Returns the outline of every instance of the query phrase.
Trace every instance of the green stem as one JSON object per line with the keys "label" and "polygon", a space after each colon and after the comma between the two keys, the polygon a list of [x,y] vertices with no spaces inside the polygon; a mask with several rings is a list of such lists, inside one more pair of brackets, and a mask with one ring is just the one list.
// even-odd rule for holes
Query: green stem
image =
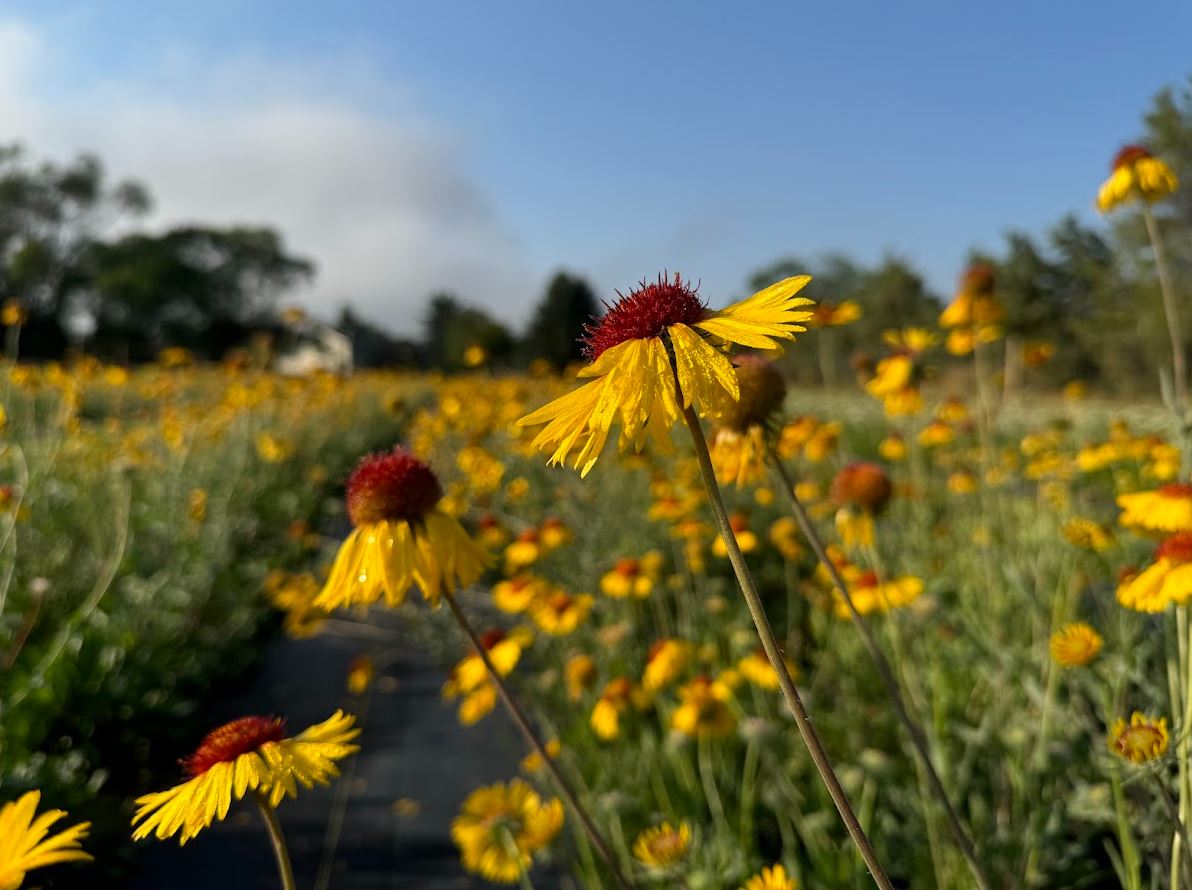
{"label": "green stem", "polygon": [[697,754],[700,776],[705,796],[717,830],[723,836],[727,836],[729,830],[722,800],[715,782],[715,775],[711,758],[711,753],[707,736],[701,733],[697,739]]}
{"label": "green stem", "polygon": [[974,846],[933,764],[925,733],[909,712],[899,684],[885,655],[864,618],[857,609],[846,584],[838,569],[829,557],[822,541],[803,505],[795,494],[792,482],[777,454],[770,448],[768,456],[781,484],[777,486],[783,491],[793,514],[815,555],[827,572],[844,602],[852,620],[875,667],[890,702],[924,767],[931,790],[943,808],[956,844],[967,862],[978,887],[982,890],[991,890],[992,886],[984,875]]}
{"label": "green stem", "polygon": [[622,873],[610,847],[581,803],[553,757],[549,754],[544,743],[490,659],[488,652],[452,593],[445,590],[443,597],[486,669],[503,703],[526,740],[541,759],[570,808],[579,820],[590,840],[610,870],[617,884],[624,890],[633,890],[634,886]]}
{"label": "green stem", "polygon": [[259,791],[254,791],[253,796],[267,829],[275,856],[283,890],[296,890],[296,884],[286,842],[274,808],[264,794]]}
{"label": "green stem", "polygon": [[737,541],[716,479],[707,444],[698,417],[690,406],[683,408],[683,417],[691,437],[718,532],[725,545],[728,555],[766,655],[777,675],[782,693],[810,755],[852,839],[878,887],[889,890],[893,888],[842,787],[808,715],[790,674],[748,567]]}
{"label": "green stem", "polygon": [[1142,212],[1153,251],[1172,351],[1173,394],[1176,409],[1180,416],[1180,424],[1184,422],[1183,413],[1186,407],[1187,374],[1186,370],[1182,328],[1173,285],[1168,267],[1161,233],[1157,222],[1148,205],[1144,202]]}
{"label": "green stem", "polygon": [[[1177,836],[1183,844],[1177,844],[1182,854],[1182,860],[1188,871],[1185,877],[1185,882],[1190,881],[1192,874],[1192,849],[1189,845],[1189,839],[1185,824],[1179,813],[1161,774],[1157,773],[1154,776],[1158,795],[1163,804],[1166,811],[1173,824],[1173,828]],[[1173,871],[1173,881],[1178,881],[1178,875]],[[1178,887],[1179,883],[1173,883],[1172,887]]]}

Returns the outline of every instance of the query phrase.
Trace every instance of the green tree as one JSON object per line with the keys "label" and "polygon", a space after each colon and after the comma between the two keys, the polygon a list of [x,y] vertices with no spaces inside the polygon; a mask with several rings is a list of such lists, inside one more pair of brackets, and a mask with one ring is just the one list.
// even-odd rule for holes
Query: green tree
{"label": "green tree", "polygon": [[541,300],[535,309],[524,339],[524,349],[529,359],[545,359],[558,369],[582,358],[582,340],[585,325],[599,312],[594,292],[583,278],[559,272],[551,279]]}

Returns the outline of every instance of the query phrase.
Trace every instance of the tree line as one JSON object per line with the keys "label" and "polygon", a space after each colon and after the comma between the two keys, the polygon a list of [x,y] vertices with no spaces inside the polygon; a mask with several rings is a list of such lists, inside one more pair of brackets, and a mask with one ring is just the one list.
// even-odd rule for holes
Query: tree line
{"label": "tree line", "polygon": [[[0,295],[22,305],[21,353],[29,358],[57,358],[76,347],[116,362],[149,360],[166,346],[183,345],[202,357],[216,359],[261,332],[279,329],[277,303],[286,293],[315,275],[314,263],[287,250],[282,236],[271,227],[185,225],[151,233],[136,226],[153,205],[146,187],[134,181],[110,182],[99,159],[87,154],[68,164],[34,163],[20,146],[0,147]],[[997,271],[997,295],[1006,308],[1006,349],[1041,340],[1055,348],[1050,362],[1031,373],[1038,382],[1051,385],[1078,378],[1116,392],[1153,392],[1167,336],[1145,228],[1138,215],[1126,214],[1092,226],[1069,214],[1040,235],[1009,229],[999,250],[957,259],[989,262]],[[524,330],[515,332],[480,306],[446,292],[429,297],[418,336],[400,339],[346,305],[333,323],[353,340],[358,364],[411,366],[456,371],[477,365],[517,368],[542,359],[557,368],[580,359],[583,327],[601,307],[591,286],[579,276],[560,271],[549,281]],[[745,282],[753,290],[794,272],[815,275],[807,295],[832,304],[851,299],[861,307],[861,316],[847,326],[818,328],[807,335],[817,346],[789,351],[787,367],[798,380],[836,383],[881,352],[881,331],[911,325],[933,325],[948,294],[934,293],[911,263],[894,255],[867,266],[840,252],[823,256],[782,258],[759,269]],[[1180,88],[1165,88],[1152,99],[1138,134],[1122,134],[1122,141],[1141,141],[1170,164],[1185,186],[1156,210],[1180,295],[1192,288],[1192,78]],[[1117,145],[1106,144],[1107,167]],[[1185,311],[1182,326],[1192,325],[1192,311]],[[1089,182],[1090,205],[1098,183]]]}

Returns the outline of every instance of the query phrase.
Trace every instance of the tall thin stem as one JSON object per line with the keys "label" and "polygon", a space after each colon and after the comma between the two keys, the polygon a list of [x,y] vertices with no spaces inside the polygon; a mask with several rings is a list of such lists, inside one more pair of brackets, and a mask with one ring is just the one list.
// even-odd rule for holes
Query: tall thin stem
{"label": "tall thin stem", "polygon": [[[1188,833],[1184,822],[1180,815],[1161,774],[1156,773],[1154,777],[1158,795],[1169,817],[1172,821],[1176,836],[1180,838],[1182,842],[1180,846],[1184,864],[1189,868],[1188,875],[1192,875],[1192,849],[1189,845]],[[1179,879],[1175,876],[1173,886],[1179,886]],[[1185,877],[1183,884],[1187,885],[1189,878]]]}
{"label": "tall thin stem", "polygon": [[989,890],[992,886],[984,875],[974,846],[933,764],[925,734],[908,709],[899,684],[891,666],[864,618],[856,607],[846,584],[837,567],[828,556],[825,546],[803,505],[794,492],[793,483],[777,454],[771,448],[767,454],[781,484],[777,486],[783,491],[793,514],[812,550],[829,575],[843,601],[873,663],[897,717],[902,724],[926,772],[926,777],[933,793],[943,807],[955,842],[966,860],[978,887]]}
{"label": "tall thin stem", "polygon": [[894,890],[842,787],[819,738],[809,718],[776,639],[750,572],[732,529],[699,420],[691,406],[683,408],[683,417],[690,433],[717,529],[724,544],[765,653],[778,678],[781,691],[811,757],[855,845],[870,871],[874,881],[883,890]]}
{"label": "tall thin stem", "polygon": [[1173,395],[1176,407],[1181,415],[1180,422],[1184,422],[1182,415],[1187,406],[1187,377],[1183,336],[1178,307],[1163,244],[1161,233],[1157,222],[1149,206],[1144,202],[1142,211],[1148,234],[1152,246],[1172,350]]}
{"label": "tall thin stem", "polygon": [[503,703],[526,740],[541,759],[567,803],[580,822],[586,834],[610,870],[618,885],[625,890],[634,890],[634,886],[622,873],[610,847],[581,803],[533,726],[492,662],[486,648],[452,593],[444,592],[443,596],[458,623],[481,660]]}
{"label": "tall thin stem", "polygon": [[283,890],[296,890],[296,884],[286,842],[274,808],[264,794],[259,791],[254,791],[253,796],[267,828],[277,864]]}

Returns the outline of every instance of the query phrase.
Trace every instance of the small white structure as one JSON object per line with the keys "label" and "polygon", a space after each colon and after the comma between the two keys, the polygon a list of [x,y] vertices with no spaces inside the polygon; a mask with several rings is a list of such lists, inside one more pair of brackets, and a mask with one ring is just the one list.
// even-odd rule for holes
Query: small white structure
{"label": "small white structure", "polygon": [[330,326],[306,317],[298,318],[286,318],[284,322],[287,332],[283,343],[279,344],[273,360],[274,369],[279,373],[290,376],[306,376],[320,371],[348,376],[353,370],[353,347],[350,338]]}

